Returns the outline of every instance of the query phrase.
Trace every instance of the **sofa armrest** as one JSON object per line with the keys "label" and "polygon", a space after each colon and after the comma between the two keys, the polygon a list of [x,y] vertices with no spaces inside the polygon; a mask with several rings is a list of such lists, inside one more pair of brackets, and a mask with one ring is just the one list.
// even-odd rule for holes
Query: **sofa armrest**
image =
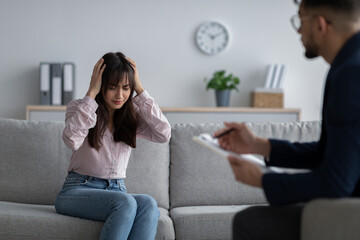
{"label": "sofa armrest", "polygon": [[342,199],[320,199],[314,200],[305,205],[302,216],[301,235],[301,240],[339,240],[337,239],[346,240],[356,240],[360,239],[360,198],[344,198]]}

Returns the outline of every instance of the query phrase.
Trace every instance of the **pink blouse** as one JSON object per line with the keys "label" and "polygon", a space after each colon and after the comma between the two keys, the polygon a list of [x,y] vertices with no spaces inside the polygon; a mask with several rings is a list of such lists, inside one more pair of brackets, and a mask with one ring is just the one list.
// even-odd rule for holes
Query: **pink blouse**
{"label": "pink blouse", "polygon": [[[68,171],[74,171],[80,174],[87,175],[104,179],[120,179],[126,177],[126,170],[131,152],[131,147],[123,142],[115,142],[111,133],[107,127],[102,139],[102,146],[98,151],[94,148],[90,147],[87,137],[89,129],[94,127],[97,120],[97,116],[95,112],[98,106],[95,100],[90,97],[86,96],[83,99],[73,100],[67,106],[65,121],[65,128],[63,132],[63,140],[66,145],[73,150],[73,153]],[[154,142],[163,143],[169,140],[171,135],[171,126],[152,97],[145,90],[141,94],[134,97],[133,101],[135,110],[137,114],[138,122],[137,136]]]}

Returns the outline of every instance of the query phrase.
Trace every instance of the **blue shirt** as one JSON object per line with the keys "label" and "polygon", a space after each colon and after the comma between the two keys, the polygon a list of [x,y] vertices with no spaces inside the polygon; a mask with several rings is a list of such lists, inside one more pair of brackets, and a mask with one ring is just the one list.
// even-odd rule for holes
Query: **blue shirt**
{"label": "blue shirt", "polygon": [[264,174],[262,181],[263,187],[266,197],[270,204],[277,205],[304,202],[317,198],[336,198],[354,196],[360,196],[360,186],[359,182],[360,174],[360,33],[357,33],[347,41],[335,58],[328,73],[325,86],[322,115],[322,128],[320,140],[316,142],[304,143],[291,143],[286,141],[271,139],[271,154],[267,165],[276,166],[311,169],[309,173],[291,174],[280,174],[270,173]]}

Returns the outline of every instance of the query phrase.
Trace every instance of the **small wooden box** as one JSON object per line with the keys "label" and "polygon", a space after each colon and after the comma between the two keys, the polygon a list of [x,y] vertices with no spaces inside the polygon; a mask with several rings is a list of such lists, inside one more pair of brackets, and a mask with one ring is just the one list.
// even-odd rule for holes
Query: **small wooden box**
{"label": "small wooden box", "polygon": [[251,97],[252,107],[265,108],[283,108],[284,104],[283,103],[283,96],[284,96],[283,92],[261,92],[253,91]]}

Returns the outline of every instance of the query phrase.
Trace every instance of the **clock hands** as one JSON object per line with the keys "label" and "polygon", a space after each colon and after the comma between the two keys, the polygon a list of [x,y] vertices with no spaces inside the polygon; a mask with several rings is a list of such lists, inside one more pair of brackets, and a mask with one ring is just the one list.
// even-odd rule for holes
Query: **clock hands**
{"label": "clock hands", "polygon": [[225,32],[221,32],[215,35],[213,35],[213,38],[215,38],[219,36],[219,35],[223,35],[224,33]]}
{"label": "clock hands", "polygon": [[206,34],[211,38],[209,39],[213,40],[219,36],[223,34],[224,34],[224,32],[220,32],[220,33],[214,35],[210,34]]}

